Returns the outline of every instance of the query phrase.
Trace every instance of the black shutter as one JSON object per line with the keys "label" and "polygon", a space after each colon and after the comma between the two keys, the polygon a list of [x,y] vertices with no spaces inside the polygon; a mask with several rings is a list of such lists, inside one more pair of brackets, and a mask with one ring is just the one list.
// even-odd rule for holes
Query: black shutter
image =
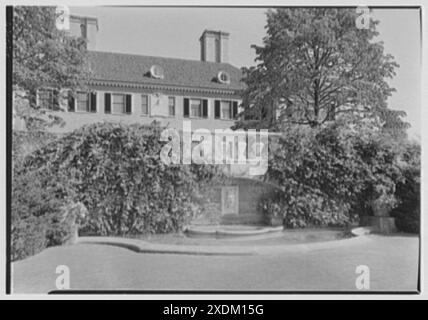
{"label": "black shutter", "polygon": [[215,100],[215,117],[216,119],[220,119],[220,102],[219,100]]}
{"label": "black shutter", "polygon": [[238,103],[237,101],[233,101],[232,104],[232,117],[234,120],[237,116],[238,112]]}
{"label": "black shutter", "polygon": [[111,113],[111,94],[109,93],[105,93],[105,113]]}
{"label": "black shutter", "polygon": [[125,111],[127,114],[131,114],[132,112],[132,96],[131,94],[127,94],[126,97],[126,102]]}
{"label": "black shutter", "polygon": [[75,99],[72,92],[70,90],[68,93],[68,111],[70,112],[74,112],[75,110]]}
{"label": "black shutter", "polygon": [[97,110],[97,96],[96,92],[91,92],[90,95],[90,111],[95,113]]}
{"label": "black shutter", "polygon": [[208,101],[207,99],[203,99],[202,102],[202,112],[203,118],[208,118]]}
{"label": "black shutter", "polygon": [[189,100],[188,98],[184,98],[183,113],[183,117],[189,117]]}

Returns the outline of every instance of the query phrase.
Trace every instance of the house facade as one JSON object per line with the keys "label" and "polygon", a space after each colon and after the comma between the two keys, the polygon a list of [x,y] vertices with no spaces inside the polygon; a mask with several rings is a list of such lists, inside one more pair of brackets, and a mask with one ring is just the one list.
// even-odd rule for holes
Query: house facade
{"label": "house facade", "polygon": [[87,90],[78,92],[73,96],[66,99],[56,97],[54,92],[48,88],[40,90],[38,96],[38,104],[46,109],[63,111],[61,116],[65,121],[65,127],[51,129],[60,132],[73,130],[83,125],[102,121],[147,124],[157,121],[162,125],[178,129],[182,128],[184,120],[191,120],[192,129],[204,128],[212,130],[229,128],[233,125],[240,110],[241,93],[245,86],[241,81],[242,73],[240,69],[228,63],[228,48],[229,34],[222,31],[205,30],[200,37],[201,60],[190,60],[96,51],[96,36],[99,27],[97,19],[92,17],[70,16],[70,31],[72,35],[86,37],[91,77]]}
{"label": "house facade", "polygon": [[[53,112],[59,112],[65,123],[64,127],[54,126],[50,130],[58,132],[68,132],[87,124],[102,122],[112,122],[149,124],[155,121],[161,125],[182,131],[184,121],[190,120],[191,130],[207,129],[214,133],[216,129],[229,129],[234,125],[240,111],[241,97],[245,85],[241,82],[242,74],[240,69],[228,63],[229,34],[223,31],[204,30],[200,38],[200,60],[190,60],[96,51],[96,36],[99,26],[96,18],[88,17],[70,16],[70,31],[72,35],[84,37],[87,41],[88,54],[91,78],[86,89],[70,94],[59,94],[48,88],[38,90],[38,105]],[[225,223],[263,223],[264,218],[257,206],[257,201],[272,189],[265,185],[250,173],[253,169],[247,164],[233,164],[226,165],[226,170],[230,177],[229,184],[213,188],[205,197],[211,201],[202,220],[213,217]],[[224,145],[232,144],[224,150],[233,158],[237,157],[238,141],[228,142]]]}

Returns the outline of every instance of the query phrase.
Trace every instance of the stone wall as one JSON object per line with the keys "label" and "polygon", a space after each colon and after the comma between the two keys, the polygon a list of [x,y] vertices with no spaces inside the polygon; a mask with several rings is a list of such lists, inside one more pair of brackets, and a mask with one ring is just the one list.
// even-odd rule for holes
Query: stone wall
{"label": "stone wall", "polygon": [[[245,178],[230,178],[225,185],[212,188],[206,192],[206,203],[204,206],[205,209],[201,217],[197,218],[197,222],[203,224],[203,223],[240,224],[265,224],[266,220],[258,205],[261,198],[273,192],[276,189],[271,185],[255,179]],[[221,189],[225,186],[238,186],[238,200],[239,198],[238,212],[235,214],[222,214]]]}

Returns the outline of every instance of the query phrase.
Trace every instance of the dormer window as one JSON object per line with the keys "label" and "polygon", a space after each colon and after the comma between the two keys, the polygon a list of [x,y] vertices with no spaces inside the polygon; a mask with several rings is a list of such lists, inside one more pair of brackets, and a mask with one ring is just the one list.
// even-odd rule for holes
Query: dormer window
{"label": "dormer window", "polygon": [[164,71],[162,67],[158,65],[153,65],[150,70],[150,75],[154,78],[159,79],[163,79],[164,77]]}
{"label": "dormer window", "polygon": [[217,76],[217,79],[220,83],[225,84],[230,84],[230,76],[227,72],[223,71],[220,71]]}

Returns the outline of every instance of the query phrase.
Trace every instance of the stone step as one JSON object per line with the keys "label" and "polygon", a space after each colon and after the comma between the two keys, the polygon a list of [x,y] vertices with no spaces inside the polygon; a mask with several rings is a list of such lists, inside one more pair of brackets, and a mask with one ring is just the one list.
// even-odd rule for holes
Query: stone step
{"label": "stone step", "polygon": [[266,224],[266,221],[263,215],[259,214],[226,214],[221,216],[221,224],[242,224],[259,225]]}

